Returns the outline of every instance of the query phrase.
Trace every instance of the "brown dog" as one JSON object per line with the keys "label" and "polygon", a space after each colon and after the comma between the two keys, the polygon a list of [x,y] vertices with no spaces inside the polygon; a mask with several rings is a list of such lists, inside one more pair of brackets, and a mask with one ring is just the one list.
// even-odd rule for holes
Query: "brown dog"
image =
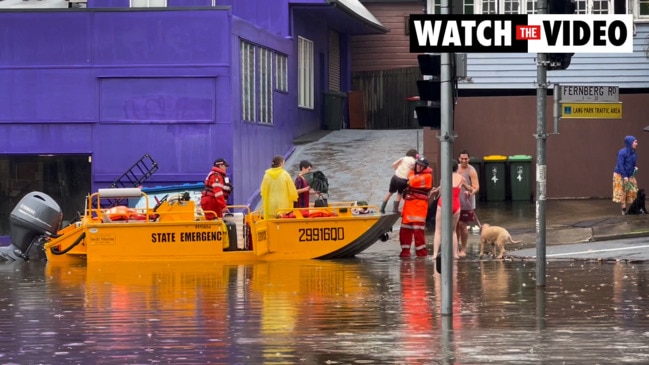
{"label": "brown dog", "polygon": [[[505,251],[504,245],[507,243],[520,243],[523,241],[514,241],[511,237],[510,233],[504,228],[499,226],[491,226],[488,224],[483,224],[481,231],[480,248],[480,252],[479,256],[482,257],[484,253],[484,248],[485,244],[492,244],[492,254],[495,258],[502,259],[504,255]],[[500,254],[496,256],[496,251],[498,249],[500,250]]]}

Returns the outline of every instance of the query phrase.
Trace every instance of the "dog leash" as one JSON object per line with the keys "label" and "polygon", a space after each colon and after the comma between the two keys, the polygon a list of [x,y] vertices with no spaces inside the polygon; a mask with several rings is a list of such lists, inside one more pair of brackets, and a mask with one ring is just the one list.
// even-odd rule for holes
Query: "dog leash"
{"label": "dog leash", "polygon": [[476,213],[475,214],[475,209],[473,209],[474,220],[480,228],[482,226],[478,217]]}

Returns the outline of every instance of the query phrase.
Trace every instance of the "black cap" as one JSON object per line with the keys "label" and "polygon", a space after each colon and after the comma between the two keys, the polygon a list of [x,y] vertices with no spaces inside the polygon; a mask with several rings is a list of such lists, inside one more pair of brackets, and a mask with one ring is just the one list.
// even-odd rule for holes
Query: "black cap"
{"label": "black cap", "polygon": [[226,165],[224,166],[229,167],[229,165],[226,160],[222,158],[219,158],[215,160],[214,164],[215,166],[221,164]]}

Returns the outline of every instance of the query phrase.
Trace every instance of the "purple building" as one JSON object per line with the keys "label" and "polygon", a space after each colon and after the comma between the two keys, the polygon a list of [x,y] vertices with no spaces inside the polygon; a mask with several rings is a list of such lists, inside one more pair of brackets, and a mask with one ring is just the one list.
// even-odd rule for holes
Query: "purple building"
{"label": "purple building", "polygon": [[145,184],[149,186],[203,181],[216,157],[226,158],[235,188],[232,203],[256,206],[261,179],[274,154],[290,155],[295,137],[327,127],[340,128],[345,114],[337,125],[326,125],[325,95],[342,95],[351,88],[350,36],[361,34],[375,34],[388,31],[358,0],[87,0],[86,4],[78,0],[5,0],[0,3],[0,185],[0,236],[8,236],[8,215],[22,195],[37,189],[50,195],[61,204],[68,220],[83,208],[85,195],[96,188],[108,186],[145,154],[152,155],[160,168]]}

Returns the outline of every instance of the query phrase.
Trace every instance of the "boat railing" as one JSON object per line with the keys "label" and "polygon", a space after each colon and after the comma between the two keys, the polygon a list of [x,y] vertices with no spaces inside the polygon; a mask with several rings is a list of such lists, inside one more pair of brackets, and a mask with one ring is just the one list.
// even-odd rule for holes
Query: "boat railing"
{"label": "boat railing", "polygon": [[[331,207],[346,207],[354,205],[355,201],[336,201],[334,202],[328,202],[328,205]],[[310,206],[313,207],[315,203],[311,203]]]}
{"label": "boat railing", "polygon": [[229,205],[226,207],[230,213],[242,213],[245,215],[249,215],[250,213],[250,207],[246,205]]}
{"label": "boat railing", "polygon": [[347,209],[354,215],[377,214],[380,210],[377,205],[365,204],[358,204],[358,201],[348,201],[350,202],[344,201],[346,202],[330,202],[329,205],[330,207],[337,208],[343,212],[347,212]]}
{"label": "boat railing", "polygon": [[[229,213],[242,213],[246,217],[250,216],[251,212],[249,206],[245,205],[228,205],[226,207]],[[196,214],[197,220],[205,220],[205,213],[210,213],[216,217],[216,212],[209,210],[203,210],[199,204],[196,208]]]}
{"label": "boat railing", "polygon": [[[149,206],[149,200],[148,195],[142,192],[140,188],[103,188],[94,193],[89,195],[87,202],[87,216],[105,222],[111,221],[108,218],[107,213],[111,208],[107,209],[101,205],[102,199],[126,199],[145,198],[146,207]],[[148,222],[152,220],[151,210],[148,208],[142,209],[134,209],[134,211],[144,215],[143,222]]]}
{"label": "boat railing", "polygon": [[379,215],[379,207],[375,205],[359,205],[354,202],[330,202],[327,207],[316,207],[312,204],[310,204],[309,208],[291,208],[279,209],[275,212],[275,216],[279,219],[290,218],[319,218],[342,217],[350,217],[370,215]]}

